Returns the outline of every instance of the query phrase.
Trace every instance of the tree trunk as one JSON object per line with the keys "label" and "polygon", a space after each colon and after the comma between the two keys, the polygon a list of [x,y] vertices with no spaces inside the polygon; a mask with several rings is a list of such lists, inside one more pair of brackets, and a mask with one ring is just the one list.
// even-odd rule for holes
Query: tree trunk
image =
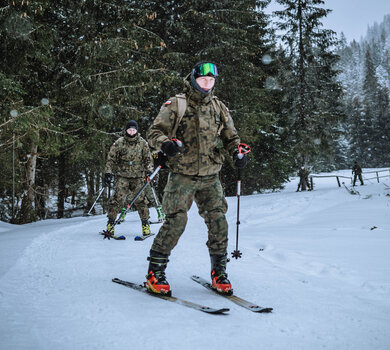
{"label": "tree trunk", "polygon": [[66,182],[65,176],[66,168],[66,155],[62,152],[59,157],[58,168],[58,187],[57,208],[57,218],[63,218],[64,214],[64,206],[65,200],[66,186],[65,188]]}
{"label": "tree trunk", "polygon": [[76,190],[72,190],[71,193],[71,204],[74,205],[75,205],[76,201]]}
{"label": "tree trunk", "polygon": [[306,127],[306,121],[305,110],[304,105],[306,104],[305,97],[305,74],[304,61],[305,51],[303,39],[303,24],[302,5],[301,0],[299,0],[298,4],[299,38],[299,67],[298,71],[299,77],[299,99],[300,97],[299,106],[299,127],[304,131]]}
{"label": "tree trunk", "polygon": [[43,166],[42,167],[42,162],[38,157],[37,162],[37,170],[35,178],[35,186],[36,190],[35,199],[35,207],[38,218],[42,220],[46,219],[47,213],[46,203],[48,199],[48,186],[49,185],[45,184],[45,181],[42,170]]}
{"label": "tree trunk", "polygon": [[[87,186],[88,195],[87,196],[87,206],[86,211],[88,211],[91,207],[94,202],[95,199],[94,198],[95,192],[94,172],[91,170],[86,169],[85,171]],[[92,213],[95,213],[95,209],[94,210],[93,208]]]}
{"label": "tree trunk", "polygon": [[33,143],[30,150],[30,154],[27,155],[28,157],[26,164],[26,182],[25,189],[23,194],[20,213],[18,222],[22,224],[29,223],[35,221],[37,217],[33,203],[35,198],[35,180],[37,157],[37,144]]}
{"label": "tree trunk", "polygon": [[35,205],[38,217],[42,220],[47,218],[46,217],[47,213],[46,202],[48,198],[48,187],[41,184],[41,180],[40,183],[37,183],[37,192],[35,198]]}

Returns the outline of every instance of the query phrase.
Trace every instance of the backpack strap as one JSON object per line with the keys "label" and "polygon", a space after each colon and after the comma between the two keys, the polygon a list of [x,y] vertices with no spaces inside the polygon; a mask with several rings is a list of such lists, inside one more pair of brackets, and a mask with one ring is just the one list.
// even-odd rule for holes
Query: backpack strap
{"label": "backpack strap", "polygon": [[177,101],[177,118],[175,122],[174,126],[171,133],[171,138],[175,138],[176,137],[176,133],[182,119],[185,113],[187,108],[187,103],[186,96],[183,92],[183,94],[178,94],[176,95]]}
{"label": "backpack strap", "polygon": [[215,95],[212,99],[212,102],[214,110],[219,114],[222,120],[222,122],[218,130],[218,135],[220,135],[223,128],[224,128],[224,124],[228,122],[228,115],[227,110],[226,108],[216,96]]}
{"label": "backpack strap", "polygon": [[[176,137],[176,133],[182,119],[185,114],[187,107],[187,103],[186,96],[183,92],[183,94],[176,94],[177,102],[177,118],[175,122],[173,129],[172,127],[171,138]],[[222,120],[222,122],[218,130],[218,136],[224,127],[224,124],[228,122],[228,115],[226,107],[224,106],[218,98],[214,96],[211,101],[214,109],[220,116]]]}

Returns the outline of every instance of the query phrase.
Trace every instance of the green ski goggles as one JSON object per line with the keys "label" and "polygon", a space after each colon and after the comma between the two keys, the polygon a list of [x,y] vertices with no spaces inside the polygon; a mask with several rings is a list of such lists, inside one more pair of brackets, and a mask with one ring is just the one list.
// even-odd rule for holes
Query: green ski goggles
{"label": "green ski goggles", "polygon": [[212,75],[210,76],[217,77],[218,75],[218,70],[216,65],[212,63],[203,63],[193,69],[195,70],[195,73],[196,75],[203,76]]}

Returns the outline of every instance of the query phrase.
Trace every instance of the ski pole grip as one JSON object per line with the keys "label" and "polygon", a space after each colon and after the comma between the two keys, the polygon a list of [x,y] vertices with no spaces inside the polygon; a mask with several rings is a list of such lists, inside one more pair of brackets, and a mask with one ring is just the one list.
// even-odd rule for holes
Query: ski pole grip
{"label": "ski pole grip", "polygon": [[178,147],[182,147],[182,142],[179,140],[175,138],[172,138],[171,141],[173,141]]}
{"label": "ski pole grip", "polygon": [[248,144],[240,143],[238,146],[238,150],[237,157],[238,159],[242,159],[244,156],[244,155],[248,154],[251,150],[250,146],[246,145]]}
{"label": "ski pole grip", "polygon": [[250,152],[251,152],[251,147],[249,145],[242,143],[241,142],[238,146],[238,155],[236,155],[240,158],[238,159],[242,159],[242,157]]}
{"label": "ski pole grip", "polygon": [[148,178],[147,182],[151,182],[156,175],[162,167],[161,165],[158,165],[154,171]]}

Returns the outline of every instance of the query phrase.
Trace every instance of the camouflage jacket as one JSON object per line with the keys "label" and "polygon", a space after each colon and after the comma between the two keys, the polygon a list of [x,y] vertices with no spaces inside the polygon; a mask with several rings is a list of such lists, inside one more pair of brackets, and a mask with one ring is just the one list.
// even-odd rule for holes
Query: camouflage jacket
{"label": "camouflage jacket", "polygon": [[[222,117],[214,110],[212,102],[213,92],[205,95],[194,89],[189,82],[189,76],[186,77],[184,90],[187,100],[187,108],[185,113],[176,132],[176,138],[182,141],[183,145],[180,153],[168,160],[167,166],[171,172],[187,175],[205,176],[219,173],[225,158],[221,152],[222,146],[231,154],[236,150],[240,140],[229,112],[227,108],[221,103],[222,107],[226,109],[227,119],[225,123]],[[150,145],[157,150],[161,150],[162,143],[170,140],[172,131],[178,116],[177,97],[172,97],[162,105],[159,113],[147,133],[147,138]],[[219,126],[224,122],[224,126],[219,134]]]}
{"label": "camouflage jacket", "polygon": [[310,173],[308,169],[307,171],[306,167],[305,169],[299,169],[298,173],[296,174],[301,178],[305,178],[307,179]]}
{"label": "camouflage jacket", "polygon": [[147,143],[137,132],[136,137],[132,138],[125,136],[121,137],[112,145],[108,154],[105,172],[113,174],[117,176],[128,178],[138,178],[145,177],[146,171],[153,172],[153,160]]}
{"label": "camouflage jacket", "polygon": [[357,175],[363,174],[362,173],[362,167],[361,169],[360,165],[356,164],[355,163],[352,169],[352,173],[356,174]]}

